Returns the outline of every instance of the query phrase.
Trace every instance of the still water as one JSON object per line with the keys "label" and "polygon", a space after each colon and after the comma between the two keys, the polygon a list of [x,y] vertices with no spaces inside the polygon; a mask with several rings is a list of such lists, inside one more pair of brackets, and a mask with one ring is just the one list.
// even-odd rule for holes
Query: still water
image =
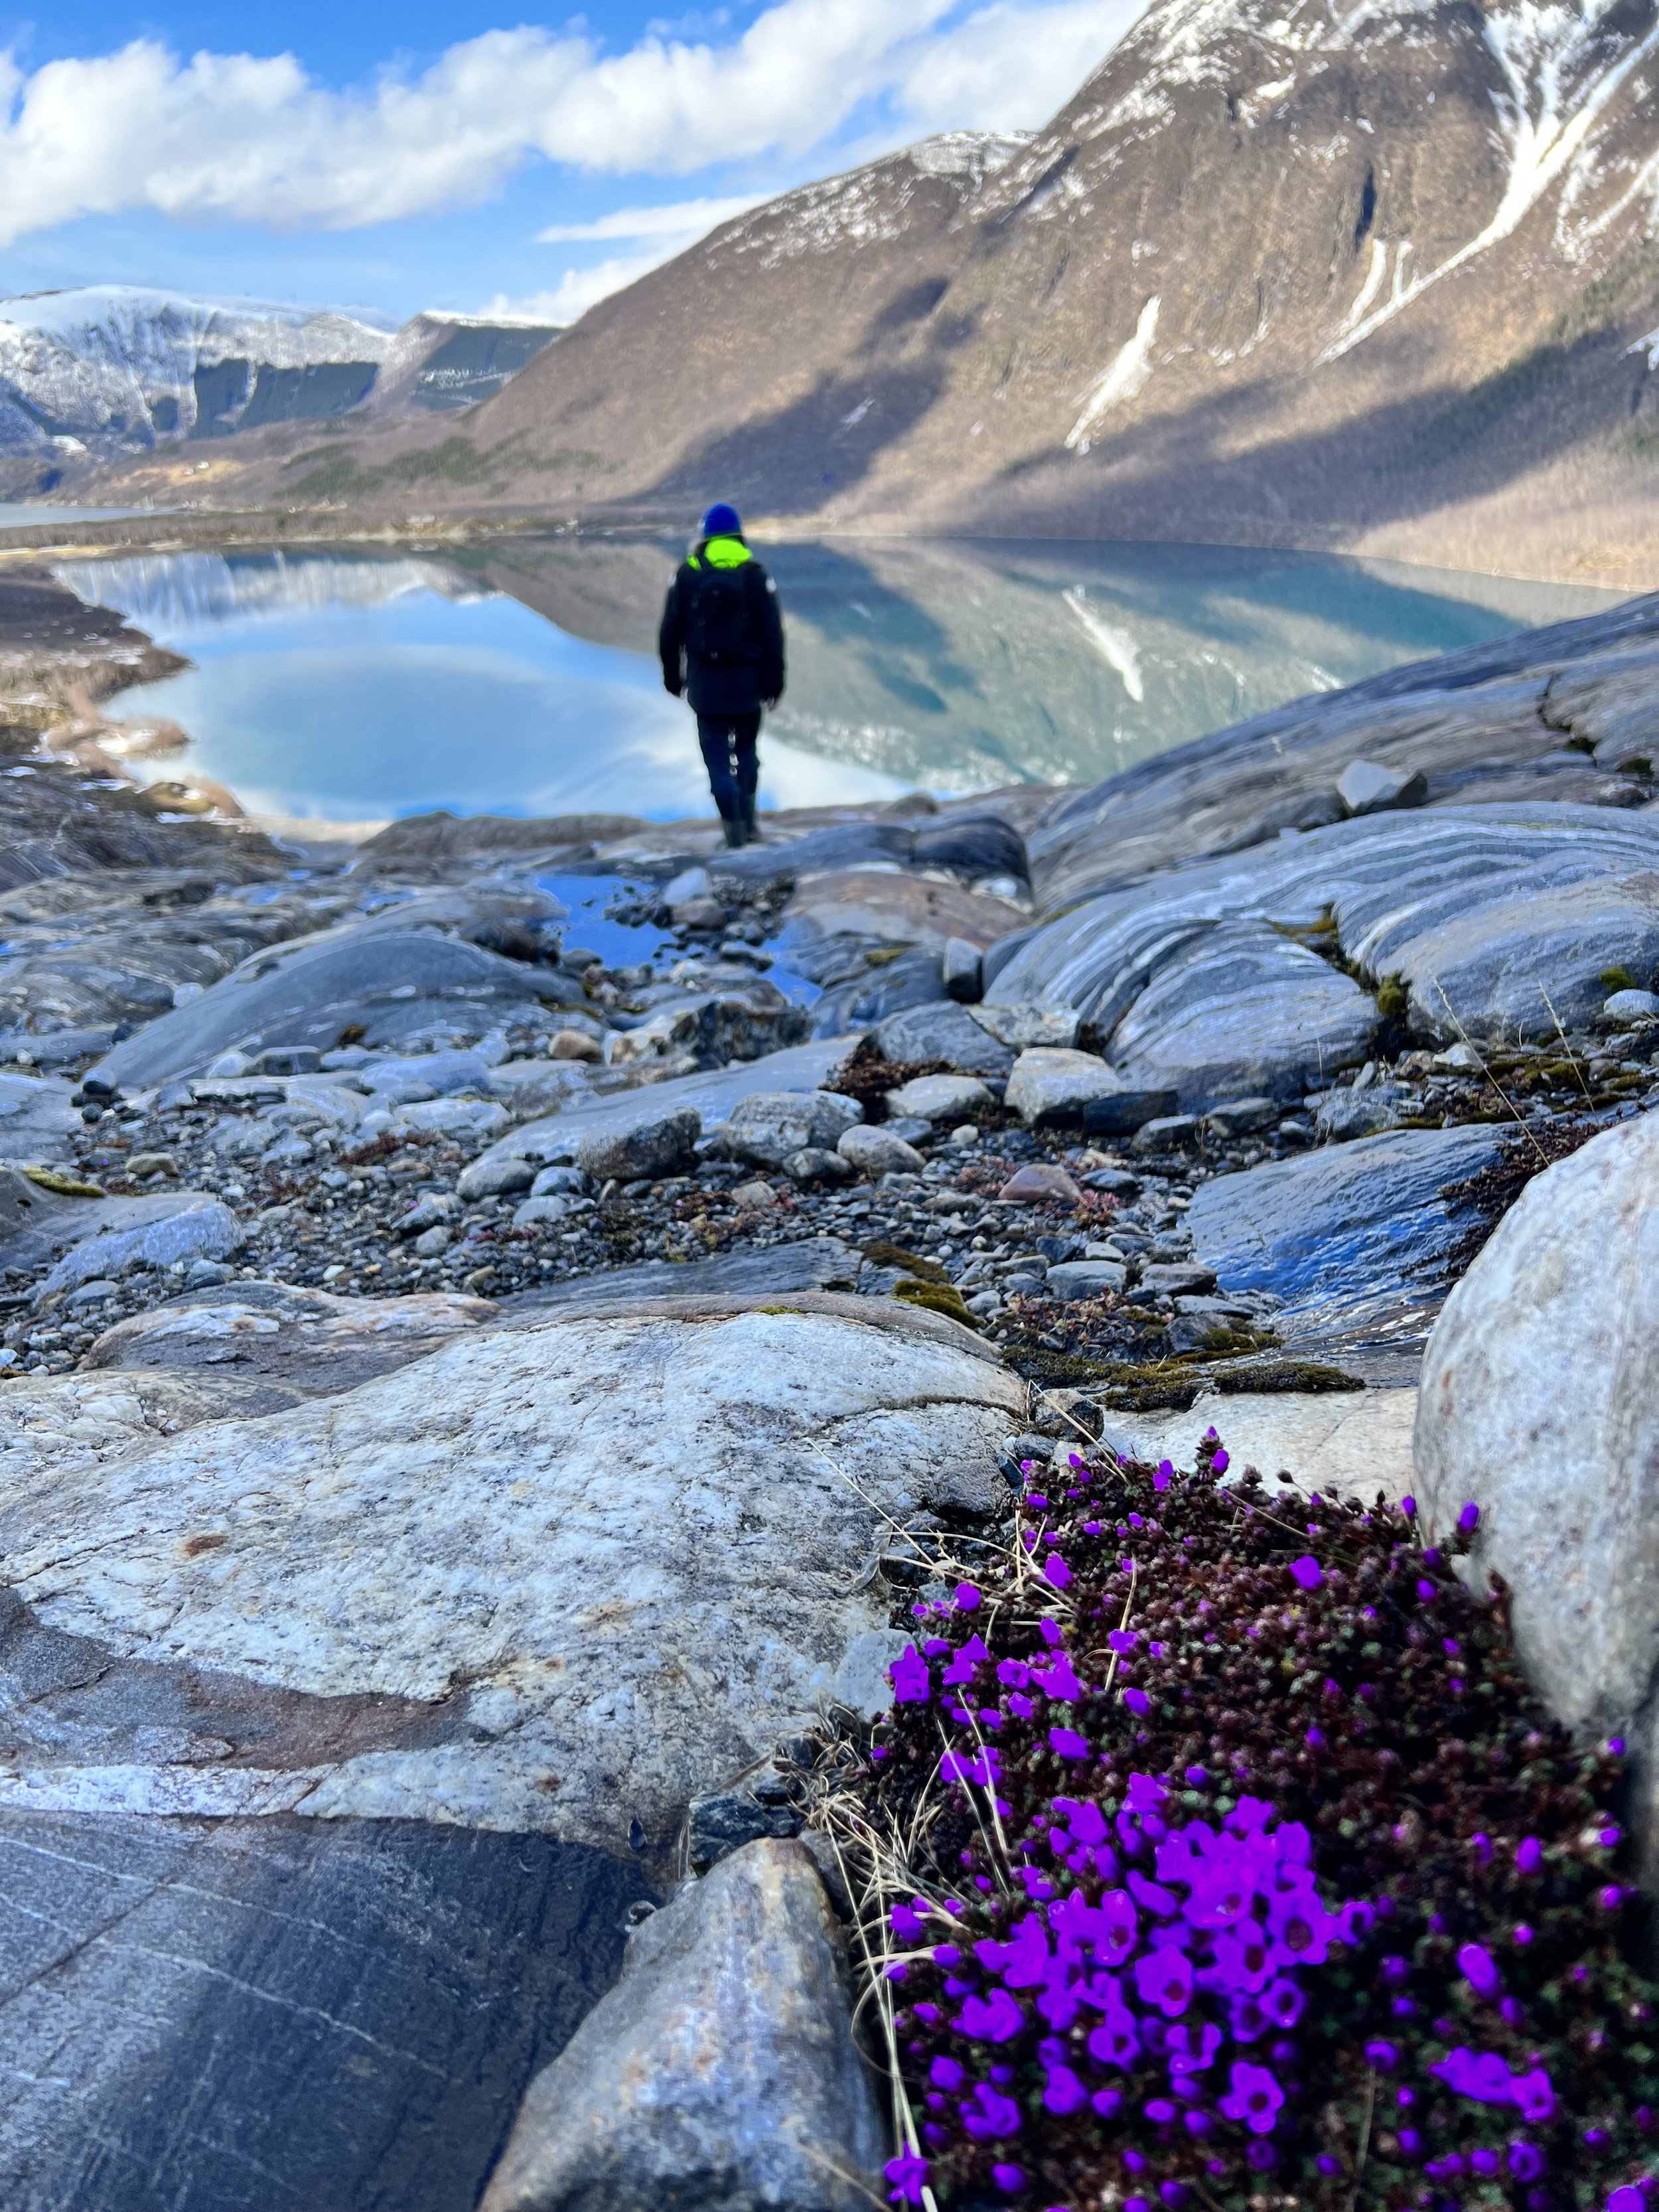
{"label": "still water", "polygon": [[[1386,667],[1612,604],[1618,594],[1328,557],[1188,547],[841,539],[760,549],[780,583],[789,642],[789,690],[762,744],[763,805],[822,805],[926,789],[946,796],[1021,781],[1084,782],[1301,694],[1339,687]],[[192,773],[226,783],[253,812],[351,821],[432,810],[532,814],[609,811],[666,819],[710,811],[689,712],[663,692],[653,650],[656,620],[678,550],[666,544],[516,540],[440,555],[188,553],[58,564],[61,579],[192,659],[190,672],[120,696],[117,715],[175,720],[194,740],[187,756],[133,766],[158,777]]]}

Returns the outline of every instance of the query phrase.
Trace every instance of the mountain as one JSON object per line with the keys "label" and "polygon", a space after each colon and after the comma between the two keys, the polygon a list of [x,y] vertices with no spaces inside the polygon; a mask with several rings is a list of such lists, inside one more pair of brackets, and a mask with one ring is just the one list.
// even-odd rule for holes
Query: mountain
{"label": "mountain", "polygon": [[380,507],[523,507],[674,519],[719,493],[787,525],[1344,544],[1548,574],[1653,560],[1659,440],[1652,372],[1659,364],[1659,28],[1653,0],[1364,0],[1341,9],[1319,0],[1161,0],[1046,128],[1023,142],[962,135],[934,140],[752,210],[596,308],[544,349],[498,397],[438,434],[404,428],[353,441],[319,477],[269,474],[269,487]]}
{"label": "mountain", "polygon": [[316,422],[368,408],[379,416],[462,406],[493,395],[553,334],[549,329],[423,313],[399,330],[358,313],[247,301],[215,301],[113,285],[27,295],[0,301],[0,454],[39,457],[60,468],[187,441],[221,439],[286,422]]}

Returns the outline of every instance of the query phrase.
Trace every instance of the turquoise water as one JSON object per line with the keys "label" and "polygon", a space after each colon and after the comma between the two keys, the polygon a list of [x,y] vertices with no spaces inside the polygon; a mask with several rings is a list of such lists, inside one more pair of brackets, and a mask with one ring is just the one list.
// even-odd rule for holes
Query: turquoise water
{"label": "turquoise water", "polygon": [[[888,797],[920,787],[945,796],[1019,781],[1079,783],[1307,691],[1333,689],[1392,665],[1611,604],[1618,595],[1325,558],[1181,547],[841,541],[760,549],[778,579],[789,637],[790,686],[763,743],[763,804],[805,806]],[[58,575],[192,659],[190,672],[121,696],[116,715],[176,720],[194,740],[187,755],[134,765],[158,777],[196,774],[228,784],[252,812],[373,820],[434,808],[526,815],[602,811],[665,819],[710,811],[690,714],[662,690],[653,648],[656,620],[677,550],[665,544],[517,541],[453,554],[179,554],[59,564]]]}

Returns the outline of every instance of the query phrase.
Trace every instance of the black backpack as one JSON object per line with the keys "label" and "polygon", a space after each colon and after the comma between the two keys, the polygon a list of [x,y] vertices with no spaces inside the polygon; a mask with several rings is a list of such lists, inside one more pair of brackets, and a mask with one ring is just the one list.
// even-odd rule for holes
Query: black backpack
{"label": "black backpack", "polygon": [[743,568],[720,569],[701,565],[692,571],[689,582],[685,627],[686,645],[689,656],[709,666],[729,666],[753,658],[748,593]]}

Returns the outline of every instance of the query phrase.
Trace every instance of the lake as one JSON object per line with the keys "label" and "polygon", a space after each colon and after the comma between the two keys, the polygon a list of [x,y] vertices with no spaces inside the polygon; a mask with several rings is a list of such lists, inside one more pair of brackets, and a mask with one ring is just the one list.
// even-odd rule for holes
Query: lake
{"label": "lake", "polygon": [[[848,539],[757,547],[779,581],[789,640],[789,689],[762,743],[763,805],[815,805],[883,798],[920,787],[945,797],[1021,781],[1091,782],[1148,755],[1305,693],[1339,687],[1387,667],[1613,604],[1620,594],[1329,557],[1181,546]],[[665,820],[710,811],[690,713],[662,690],[653,649],[656,623],[678,549],[665,542],[568,538],[501,540],[439,552],[186,553],[55,563],[63,580],[192,659],[190,672],[119,696],[114,715],[176,720],[194,739],[188,755],[133,766],[159,778],[192,773],[227,784],[252,813],[352,821],[445,809],[520,815],[610,811]]]}

